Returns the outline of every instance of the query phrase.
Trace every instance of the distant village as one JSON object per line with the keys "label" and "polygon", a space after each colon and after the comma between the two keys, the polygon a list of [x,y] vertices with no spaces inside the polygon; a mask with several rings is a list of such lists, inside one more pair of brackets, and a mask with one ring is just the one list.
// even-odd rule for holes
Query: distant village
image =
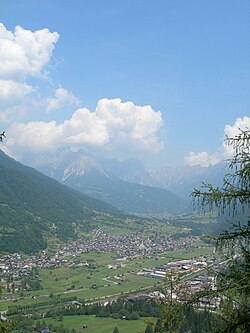
{"label": "distant village", "polygon": [[[86,238],[82,238],[76,241],[71,242],[66,245],[58,245],[53,255],[48,255],[46,251],[42,251],[37,255],[31,255],[29,256],[16,253],[6,255],[0,258],[0,271],[1,277],[11,276],[14,278],[29,274],[29,270],[33,268],[53,268],[62,266],[67,267],[73,267],[75,264],[73,259],[77,254],[95,252],[111,252],[116,253],[118,260],[132,259],[139,255],[152,256],[159,255],[168,251],[173,251],[181,249],[186,249],[188,250],[197,247],[198,236],[188,237],[174,238],[170,236],[160,234],[152,236],[146,236],[139,233],[128,235],[109,235],[104,233],[102,229],[96,229],[91,232],[91,237]],[[86,263],[81,263],[80,265],[89,265]],[[66,257],[71,259],[65,259]]]}
{"label": "distant village", "polygon": [[[101,229],[92,230],[90,237],[77,240],[67,244],[57,246],[53,255],[49,255],[44,251],[36,255],[29,256],[17,253],[6,255],[0,258],[0,274],[1,282],[5,285],[11,281],[17,281],[25,277],[29,276],[34,269],[50,269],[60,267],[70,268],[75,267],[85,267],[95,269],[98,265],[94,262],[79,262],[79,255],[84,253],[103,252],[111,252],[116,254],[116,258],[108,264],[108,268],[115,270],[126,265],[126,262],[139,257],[150,258],[156,258],[166,252],[171,251],[175,251],[180,249],[189,250],[198,246],[199,236],[174,238],[170,236],[159,234],[148,236],[139,233],[128,235],[108,235]],[[210,256],[199,256],[198,258],[182,260],[172,261],[163,265],[157,265],[151,268],[141,268],[131,273],[154,279],[166,279],[167,272],[172,271],[180,276],[187,275],[192,275],[192,279],[188,279],[185,283],[185,289],[189,289],[191,294],[204,287],[214,288],[214,278],[204,273],[209,266],[214,264],[215,259]],[[115,279],[124,281],[126,279],[125,275],[116,274]],[[17,289],[11,292],[19,291],[17,287]]]}
{"label": "distant village", "polygon": [[67,252],[72,254],[76,253],[97,252],[115,252],[118,257],[131,257],[142,254],[146,255],[155,255],[170,251],[174,251],[180,249],[186,249],[188,250],[197,247],[197,242],[200,238],[196,236],[192,236],[176,238],[162,234],[157,234],[149,236],[146,236],[142,233],[137,233],[129,235],[111,235],[107,234],[101,229],[97,229],[93,231],[93,237],[89,239],[85,239],[83,238],[77,241],[71,243],[63,248],[63,251],[60,251],[61,254]]}

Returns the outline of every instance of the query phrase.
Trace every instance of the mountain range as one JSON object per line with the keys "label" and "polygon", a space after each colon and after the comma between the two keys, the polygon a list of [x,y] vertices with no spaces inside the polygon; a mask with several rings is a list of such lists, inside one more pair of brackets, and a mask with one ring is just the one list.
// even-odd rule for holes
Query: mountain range
{"label": "mountain range", "polygon": [[[111,160],[97,157],[82,151],[74,152],[68,149],[62,151],[50,159],[41,160],[35,165],[40,171],[57,180],[85,194],[103,201],[114,206],[118,209],[127,213],[140,214],[174,214],[182,212],[186,209],[185,201],[172,192],[166,189],[152,186],[147,181],[148,174],[139,162],[131,160],[122,163],[117,160]],[[131,182],[130,174],[134,174]],[[144,182],[141,181],[144,174]]]}
{"label": "mountain range", "polygon": [[[60,152],[49,159],[41,159],[36,166],[50,177],[30,167],[25,166],[9,157],[0,150],[0,252],[35,252],[46,247],[48,237],[65,239],[74,238],[79,230],[87,230],[94,227],[96,223],[103,224],[113,221],[123,224],[124,212],[143,214],[174,214],[186,210],[185,201],[172,192],[165,189],[166,185],[171,186],[175,189],[181,186],[198,182],[200,178],[204,179],[204,172],[197,168],[195,178],[190,172],[190,179],[179,171],[175,181],[174,171],[164,170],[162,174],[146,170],[140,162],[132,159],[122,162],[117,160],[100,158],[82,151],[74,152],[69,150]],[[224,168],[217,168],[205,169],[209,176],[216,178]],[[185,182],[181,183],[182,176]],[[155,184],[160,187],[151,186]]]}
{"label": "mountain range", "polygon": [[88,195],[102,200],[126,212],[142,214],[173,214],[184,211],[190,204],[190,195],[193,189],[198,187],[204,182],[213,184],[219,186],[225,172],[225,164],[220,164],[208,167],[192,166],[185,165],[178,167],[163,167],[158,170],[147,170],[141,162],[135,159],[130,159],[122,161],[115,159],[109,159],[92,154],[84,150],[80,150],[76,152],[67,149],[60,151],[50,158],[46,157],[42,158],[34,164],[37,169],[49,176]]}

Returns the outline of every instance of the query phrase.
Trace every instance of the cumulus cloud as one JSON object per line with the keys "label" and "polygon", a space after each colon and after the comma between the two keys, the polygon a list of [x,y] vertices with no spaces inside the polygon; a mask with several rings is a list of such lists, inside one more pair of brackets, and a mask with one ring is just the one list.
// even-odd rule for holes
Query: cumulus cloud
{"label": "cumulus cloud", "polygon": [[68,105],[78,105],[80,100],[61,86],[55,91],[55,96],[48,98],[41,97],[39,89],[31,86],[28,82],[28,78],[43,78],[47,75],[46,70],[59,36],[58,32],[51,32],[47,29],[32,31],[16,26],[14,31],[9,31],[4,25],[0,23],[0,102],[3,102],[1,107],[0,120],[6,123],[10,122],[6,143],[5,150],[17,154],[21,154],[23,150],[36,152],[47,151],[53,151],[60,147],[91,147],[97,149],[106,149],[110,151],[117,151],[126,147],[127,151],[146,151],[157,152],[163,148],[163,144],[157,136],[163,122],[161,112],[153,110],[151,106],[138,106],[131,102],[123,102],[119,99],[101,99],[93,112],[85,108],[81,108],[75,111],[70,118],[59,123],[54,120],[50,121],[32,121],[26,122],[22,119],[28,119],[27,112],[28,108],[49,113],[50,112]]}
{"label": "cumulus cloud", "polygon": [[[250,130],[250,117],[244,116],[246,117],[241,118],[237,118],[234,124],[232,125],[226,125],[224,129],[225,138],[226,137],[232,138],[234,137],[238,135],[239,135],[241,130]],[[223,146],[222,144],[224,158],[231,158],[234,156],[235,152],[232,145],[227,145],[226,142],[223,142]]]}
{"label": "cumulus cloud", "polygon": [[120,141],[126,142],[128,145],[130,140],[138,145],[138,148],[147,150],[158,151],[163,148],[163,144],[158,139],[157,134],[163,123],[161,111],[155,112],[150,105],[144,106],[137,106],[131,102],[122,103],[120,99],[101,99],[98,103],[96,110],[96,115],[105,125],[111,140],[115,140],[114,144]]}
{"label": "cumulus cloud", "polygon": [[[184,159],[185,163],[191,166],[199,165],[203,167],[207,167],[210,165],[214,165],[219,163],[226,159],[229,159],[233,157],[235,153],[235,151],[232,145],[227,145],[225,141],[223,141],[222,145],[219,150],[219,152],[215,154],[209,154],[205,151],[196,153],[191,151]],[[237,118],[233,125],[226,125],[224,129],[224,137],[232,138],[240,134],[241,131],[248,130],[250,129],[250,118],[246,116],[242,118]]]}
{"label": "cumulus cloud", "polygon": [[130,150],[158,151],[163,148],[163,144],[158,139],[158,132],[163,123],[162,116],[160,111],[154,111],[151,106],[137,106],[131,102],[124,103],[119,99],[103,99],[99,101],[95,111],[91,112],[85,108],[81,108],[74,112],[70,119],[66,120],[62,123],[58,124],[54,121],[47,122],[41,121],[35,121],[27,123],[17,123],[12,125],[8,132],[8,140],[17,147],[32,151],[53,151],[60,147],[72,147],[70,146],[82,147],[86,146],[97,147],[112,150],[119,150],[120,145],[127,145]]}
{"label": "cumulus cloud", "polygon": [[184,160],[186,165],[187,164],[193,166],[199,165],[203,167],[207,167],[211,165],[213,165],[212,166],[217,164],[221,161],[220,160],[216,155],[210,155],[206,152],[200,152],[196,153],[194,152],[190,152],[188,156],[186,156]]}
{"label": "cumulus cloud", "polygon": [[[16,122],[17,119],[25,117],[26,112],[27,114],[27,110],[24,106],[20,105],[15,105],[14,107],[10,107],[5,109],[5,110],[0,112],[0,122],[2,125],[3,127],[3,124],[11,123]],[[6,129],[6,127],[4,124],[5,127]]]}
{"label": "cumulus cloud", "polygon": [[26,124],[22,123],[17,123],[12,126],[8,131],[8,135],[6,144],[8,148],[9,145],[13,146],[13,151],[17,147],[21,147],[31,151],[37,151],[37,150],[41,151],[45,150],[50,151],[54,150],[58,139],[62,138],[62,130],[61,126],[57,126],[55,121],[46,122],[40,121],[33,121]]}
{"label": "cumulus cloud", "polygon": [[47,112],[48,112],[58,109],[67,104],[72,105],[78,105],[80,102],[79,98],[75,97],[72,93],[68,92],[67,90],[60,87],[55,92],[55,97],[53,98],[48,98],[47,101],[47,108],[46,106]]}
{"label": "cumulus cloud", "polygon": [[0,80],[0,101],[5,102],[11,100],[14,96],[16,100],[17,99],[21,98],[26,95],[32,92],[33,91],[33,87],[25,83],[16,82],[12,80]]}
{"label": "cumulus cloud", "polygon": [[52,33],[47,29],[38,30],[34,32],[25,29],[20,26],[16,26],[14,32],[8,31],[4,25],[0,22],[0,75],[2,79],[9,80],[24,81],[27,76],[40,76],[44,75],[44,68],[50,59],[55,43],[58,41],[59,35],[56,31]]}
{"label": "cumulus cloud", "polygon": [[37,77],[41,78],[46,76],[46,66],[50,60],[55,45],[60,35],[56,32],[51,33],[48,29],[42,29],[33,32],[25,29],[20,26],[16,26],[13,32],[6,29],[5,25],[0,22],[0,102],[9,102],[13,103],[17,101],[36,90],[25,81],[30,77]]}

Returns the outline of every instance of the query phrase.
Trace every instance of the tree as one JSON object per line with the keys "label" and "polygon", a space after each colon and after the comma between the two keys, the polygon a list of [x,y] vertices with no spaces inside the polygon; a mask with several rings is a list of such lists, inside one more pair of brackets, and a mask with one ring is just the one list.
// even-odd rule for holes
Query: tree
{"label": "tree", "polygon": [[59,315],[58,320],[58,321],[62,322],[63,320],[63,315]]}
{"label": "tree", "polygon": [[138,320],[140,318],[138,312],[136,311],[132,311],[130,315],[129,313],[128,317],[127,315],[128,319],[133,320]]}
{"label": "tree", "polygon": [[154,330],[152,325],[150,324],[148,324],[144,332],[145,333],[154,333]]}
{"label": "tree", "polygon": [[10,324],[6,321],[3,321],[1,318],[0,323],[0,332],[9,333],[11,333],[12,332]]}
{"label": "tree", "polygon": [[234,214],[239,203],[244,208],[250,204],[250,130],[245,131],[240,131],[240,133],[233,138],[226,137],[225,144],[233,148],[234,154],[233,158],[229,160],[228,168],[231,173],[228,173],[224,179],[222,190],[218,187],[213,187],[213,185],[203,183],[203,190],[195,189],[192,193],[192,197],[203,207],[208,206],[211,210],[215,207],[220,209],[222,213],[227,209],[231,209]]}
{"label": "tree", "polygon": [[229,160],[229,171],[224,180],[222,189],[214,187],[210,184],[203,184],[203,189],[199,190],[195,189],[192,194],[193,198],[203,207],[216,208],[221,213],[229,212],[233,217],[234,221],[230,229],[220,234],[215,240],[218,248],[221,249],[227,248],[229,253],[227,270],[219,273],[217,279],[217,289],[216,294],[222,297],[221,308],[221,316],[223,320],[223,325],[215,329],[218,332],[239,332],[241,333],[250,331],[250,231],[250,221],[249,216],[247,221],[238,221],[237,214],[241,208],[243,212],[249,213],[250,197],[250,131],[248,130],[239,130],[239,134],[232,138],[227,137],[225,143],[233,149],[234,153],[233,158]]}
{"label": "tree", "polygon": [[155,325],[154,333],[157,333],[162,331],[162,324],[161,319],[157,319],[157,321]]}
{"label": "tree", "polygon": [[[181,310],[183,306],[174,296],[175,293],[178,293],[178,289],[180,288],[180,278],[178,274],[171,270],[172,271],[167,272],[165,281],[167,285],[162,289],[163,297],[161,300],[161,305],[162,317],[161,324],[167,332],[171,333],[175,333],[179,331],[179,329],[181,322]],[[156,324],[155,331],[156,333],[159,328],[161,333],[160,324],[158,329]]]}
{"label": "tree", "polygon": [[113,331],[113,333],[119,333],[119,331],[117,327],[115,327]]}

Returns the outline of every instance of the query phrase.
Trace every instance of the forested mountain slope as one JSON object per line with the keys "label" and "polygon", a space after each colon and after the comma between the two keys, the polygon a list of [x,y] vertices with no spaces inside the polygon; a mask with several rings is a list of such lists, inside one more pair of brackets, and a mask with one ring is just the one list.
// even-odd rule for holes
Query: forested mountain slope
{"label": "forested mountain slope", "polygon": [[44,235],[47,233],[53,233],[58,236],[64,238],[68,238],[74,236],[73,226],[79,224],[87,227],[93,218],[99,214],[110,213],[119,213],[116,209],[102,202],[79,193],[67,187],[31,168],[24,166],[0,151],[0,251],[15,252],[21,251],[30,252],[46,247],[46,243]]}

